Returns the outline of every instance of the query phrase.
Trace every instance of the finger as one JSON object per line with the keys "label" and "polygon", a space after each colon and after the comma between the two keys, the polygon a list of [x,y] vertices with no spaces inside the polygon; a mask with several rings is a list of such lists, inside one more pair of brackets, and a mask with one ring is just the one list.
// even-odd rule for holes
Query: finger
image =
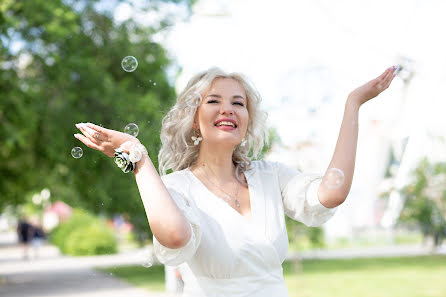
{"label": "finger", "polygon": [[107,134],[107,130],[109,130],[105,128],[94,124],[92,123],[85,123],[86,126],[98,132],[105,134]]}
{"label": "finger", "polygon": [[78,127],[85,136],[92,142],[96,144],[98,144],[101,142],[101,138],[100,133],[88,127],[84,124],[79,124]]}
{"label": "finger", "polygon": [[384,80],[386,85],[388,85],[388,83],[392,81],[395,76],[395,74],[396,66],[393,66],[388,69],[389,71]]}
{"label": "finger", "polygon": [[385,72],[377,78],[378,82],[378,86],[381,90],[385,90],[390,84],[394,76],[393,74],[394,72],[395,67],[393,66],[388,68],[387,68]]}
{"label": "finger", "polygon": [[376,78],[376,79],[380,81],[384,79],[387,75],[388,74],[392,71],[391,70],[392,67],[388,68],[381,74],[381,75]]}
{"label": "finger", "polygon": [[92,129],[92,130],[97,131],[94,133],[98,133],[100,134],[93,134],[94,137],[96,135],[97,139],[104,141],[108,141],[109,131],[110,130],[92,123],[86,123],[85,126]]}
{"label": "finger", "polygon": [[395,77],[396,76],[396,72],[395,74],[393,70],[387,79],[386,78],[385,86],[386,90],[388,88]]}
{"label": "finger", "polygon": [[74,134],[75,139],[76,138],[82,142],[88,147],[96,150],[100,150],[100,148],[97,144],[93,143],[90,139],[83,135],[76,133],[78,134]]}

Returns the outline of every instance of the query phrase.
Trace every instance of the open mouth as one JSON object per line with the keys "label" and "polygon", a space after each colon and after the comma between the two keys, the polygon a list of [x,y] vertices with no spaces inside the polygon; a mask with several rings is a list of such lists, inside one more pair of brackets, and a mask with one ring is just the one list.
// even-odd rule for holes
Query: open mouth
{"label": "open mouth", "polygon": [[226,121],[221,121],[214,125],[217,127],[226,127],[235,128],[233,129],[237,128],[237,125],[232,122]]}

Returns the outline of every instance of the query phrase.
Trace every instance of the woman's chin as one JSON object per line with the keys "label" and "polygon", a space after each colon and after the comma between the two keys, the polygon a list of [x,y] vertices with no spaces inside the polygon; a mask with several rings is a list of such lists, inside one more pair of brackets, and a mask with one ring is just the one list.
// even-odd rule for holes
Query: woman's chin
{"label": "woman's chin", "polygon": [[217,139],[211,142],[210,140],[208,143],[209,146],[222,147],[234,147],[240,143],[241,141],[234,139]]}

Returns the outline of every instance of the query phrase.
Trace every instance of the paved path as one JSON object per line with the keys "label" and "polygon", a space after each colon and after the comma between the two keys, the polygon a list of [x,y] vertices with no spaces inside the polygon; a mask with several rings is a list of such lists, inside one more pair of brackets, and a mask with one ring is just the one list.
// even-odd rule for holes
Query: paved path
{"label": "paved path", "polygon": [[0,238],[0,296],[5,297],[116,297],[174,297],[175,295],[159,292],[150,292],[146,290],[137,288],[109,274],[97,271],[92,267],[112,267],[121,265],[142,264],[142,251],[129,252],[117,255],[92,257],[69,257],[60,255],[56,248],[46,244],[40,248],[38,258],[33,257],[29,260],[23,260],[23,250],[15,242],[15,238],[2,234]]}

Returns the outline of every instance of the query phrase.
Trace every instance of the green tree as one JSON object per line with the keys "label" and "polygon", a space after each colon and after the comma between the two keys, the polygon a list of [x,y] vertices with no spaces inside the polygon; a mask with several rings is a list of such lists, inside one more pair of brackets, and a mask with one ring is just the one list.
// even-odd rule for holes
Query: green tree
{"label": "green tree", "polygon": [[445,236],[446,228],[446,163],[443,162],[431,164],[426,157],[418,165],[412,173],[413,181],[401,189],[401,193],[405,198],[405,204],[398,222],[405,224],[417,224],[421,230],[424,237],[432,236],[435,240],[435,245],[439,245]]}
{"label": "green tree", "polygon": [[[139,124],[140,132],[138,138],[145,144],[155,165],[160,144],[160,127],[162,118],[175,98],[175,91],[165,71],[173,65],[162,46],[153,40],[153,36],[169,26],[171,17],[167,15],[156,24],[146,25],[138,24],[131,19],[117,24],[112,16],[112,11],[101,8],[102,1],[77,1],[47,0],[24,1],[2,0],[0,4],[0,63],[0,158],[0,211],[7,205],[19,205],[28,200],[30,196],[44,188],[50,188],[52,199],[65,201],[71,206],[84,208],[96,213],[110,214],[126,213],[140,234],[141,239],[150,237],[149,229],[137,188],[131,175],[123,175],[108,157],[85,147],[73,137],[75,123],[90,121],[112,129],[122,130],[126,124],[133,122]],[[121,60],[130,54],[139,60],[139,67],[133,73],[125,72],[121,67]],[[143,9],[157,9],[167,2],[182,3],[190,8],[191,1],[166,1],[151,2]],[[69,151],[76,146],[84,148],[84,156],[79,159],[72,158]]]}

